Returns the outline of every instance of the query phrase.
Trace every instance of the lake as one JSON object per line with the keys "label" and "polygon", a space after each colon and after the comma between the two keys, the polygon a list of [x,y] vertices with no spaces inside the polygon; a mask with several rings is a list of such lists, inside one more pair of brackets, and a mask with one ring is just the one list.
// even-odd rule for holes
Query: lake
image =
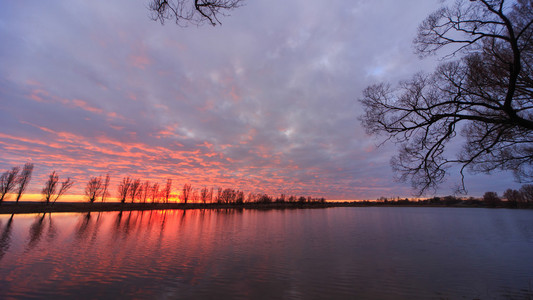
{"label": "lake", "polygon": [[533,210],[519,210],[466,208],[377,207],[341,207],[322,209],[262,210],[181,210],[130,212],[107,212],[86,214],[0,215],[0,298],[68,298],[85,299],[120,298],[155,299],[348,299],[496,299],[531,299],[533,295]]}

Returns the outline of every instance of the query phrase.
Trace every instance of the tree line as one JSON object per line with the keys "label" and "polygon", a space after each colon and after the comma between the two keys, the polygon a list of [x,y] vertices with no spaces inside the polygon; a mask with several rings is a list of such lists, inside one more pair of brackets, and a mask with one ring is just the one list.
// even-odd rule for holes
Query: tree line
{"label": "tree line", "polygon": [[[273,197],[267,194],[246,192],[236,189],[219,187],[215,190],[205,186],[198,189],[193,188],[189,182],[178,188],[179,194],[176,198],[172,188],[173,179],[167,179],[164,184],[154,183],[148,180],[124,176],[117,186],[117,200],[122,203],[168,203],[173,197],[182,204],[193,203],[211,204],[209,203],[228,204],[259,203],[324,203],[326,198],[320,198],[289,196],[282,194],[278,197]],[[22,168],[14,167],[0,175],[0,205],[8,194],[16,194],[16,204],[20,200],[30,181],[34,166],[32,163],[26,163]],[[52,170],[41,190],[42,201],[47,204],[53,204],[74,185],[74,181],[69,177],[61,181],[57,172]],[[97,201],[105,202],[107,198],[111,196],[110,187],[111,178],[109,174],[90,177],[85,186],[84,193],[88,202],[93,203]]]}
{"label": "tree line", "polygon": [[[16,194],[16,203],[18,203],[30,182],[34,167],[34,163],[27,163],[21,168],[18,166],[11,168],[0,175],[0,204],[3,202],[7,195],[12,193]],[[46,181],[41,191],[43,198],[43,202],[48,203],[54,203],[71,188],[74,182],[70,177],[62,181],[59,180],[59,175],[53,170],[48,176]]]}
{"label": "tree line", "polygon": [[[267,194],[245,192],[237,189],[217,187],[216,191],[213,187],[209,188],[205,186],[198,189],[193,188],[190,183],[185,183],[182,187],[178,188],[179,194],[175,199],[183,204],[194,203],[211,204],[209,203],[228,204],[259,203],[325,203],[325,198],[302,197],[290,196],[282,194],[278,197],[273,197]],[[118,200],[122,203],[130,202],[133,203],[168,203],[174,194],[172,194],[172,187],[173,183],[172,179],[167,179],[164,185],[160,185],[158,182],[152,183],[148,180],[143,181],[139,178],[132,178],[127,176],[122,178],[117,187]],[[98,196],[104,197],[109,181],[109,175],[106,175],[105,180],[101,177],[92,177],[87,185],[85,193],[91,202]]]}
{"label": "tree line", "polygon": [[[410,204],[423,205],[452,206],[467,206],[488,207],[493,208],[497,207],[512,208],[533,208],[533,184],[526,184],[521,186],[518,190],[514,189],[507,189],[500,198],[497,192],[489,191],[484,193],[482,197],[477,198],[473,197],[458,197],[451,195],[440,197],[437,196],[425,199],[412,199],[396,197],[389,198],[385,197],[378,198],[374,203],[390,205],[412,205]],[[372,202],[366,201],[367,205]]]}
{"label": "tree line", "polygon": [[495,192],[486,192],[483,196],[483,200],[486,205],[490,207],[497,207],[504,206],[514,208],[524,208],[533,207],[533,184],[526,184],[521,186],[521,188],[517,190],[515,189],[507,189],[503,194],[503,199],[506,199],[505,203],[503,202],[501,197]]}

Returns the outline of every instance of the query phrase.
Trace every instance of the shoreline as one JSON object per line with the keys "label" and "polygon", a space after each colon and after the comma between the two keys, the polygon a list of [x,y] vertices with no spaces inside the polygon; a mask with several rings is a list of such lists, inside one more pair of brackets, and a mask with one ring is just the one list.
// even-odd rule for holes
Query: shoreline
{"label": "shoreline", "polygon": [[244,203],[240,204],[232,203],[228,204],[218,203],[190,203],[186,204],[180,203],[138,203],[102,202],[93,203],[83,202],[57,202],[53,204],[47,204],[40,202],[22,202],[18,203],[12,202],[5,202],[0,205],[0,214],[19,214],[50,213],[67,212],[74,213],[116,211],[133,211],[156,210],[177,210],[200,209],[258,209],[262,210],[273,209],[299,209],[320,208],[343,207],[454,207],[487,208],[487,206],[478,204],[463,204],[465,203],[451,205],[439,204],[417,203],[418,202],[402,203],[364,202],[327,202],[323,203],[317,202],[303,203],[293,202],[251,203]]}

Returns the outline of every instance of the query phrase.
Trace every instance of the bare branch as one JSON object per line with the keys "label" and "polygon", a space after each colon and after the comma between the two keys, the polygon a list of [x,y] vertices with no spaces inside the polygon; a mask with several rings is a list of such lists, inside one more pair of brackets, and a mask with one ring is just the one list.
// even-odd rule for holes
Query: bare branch
{"label": "bare branch", "polygon": [[19,170],[19,167],[13,167],[12,169],[5,172],[0,176],[0,204],[2,203],[6,195],[14,190],[16,183]]}
{"label": "bare branch", "polygon": [[26,163],[17,179],[17,193],[16,202],[18,203],[27,187],[30,181],[34,166],[33,163]]}
{"label": "bare branch", "polygon": [[206,22],[213,26],[222,24],[218,17],[222,16],[227,16],[230,11],[243,5],[244,0],[160,0],[151,0],[148,7],[152,14],[151,17],[153,21],[159,21],[162,25],[167,20],[174,20],[178,26],[186,26],[187,24],[200,25],[204,24]]}

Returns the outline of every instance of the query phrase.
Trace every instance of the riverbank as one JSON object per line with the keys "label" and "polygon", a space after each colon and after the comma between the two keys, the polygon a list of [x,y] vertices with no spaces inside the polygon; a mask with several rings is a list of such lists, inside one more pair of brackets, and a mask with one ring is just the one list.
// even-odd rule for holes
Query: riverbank
{"label": "riverbank", "polygon": [[193,203],[186,204],[180,203],[125,203],[111,202],[103,203],[57,202],[53,204],[47,204],[40,202],[23,202],[17,204],[13,202],[4,202],[0,207],[0,214],[17,214],[40,213],[63,212],[90,212],[113,211],[130,211],[153,210],[193,209],[237,209],[241,208],[260,209],[309,208],[322,208],[338,206],[347,206],[343,203],[254,203],[232,204],[225,204],[213,203],[209,204]]}
{"label": "riverbank", "polygon": [[384,206],[397,207],[401,206],[416,207],[487,207],[479,203],[460,203],[452,205],[438,204],[431,204],[420,202],[394,203],[372,202],[366,201],[364,202],[312,202],[306,203],[292,202],[252,203],[232,204],[210,203],[211,204],[193,203],[186,204],[180,203],[136,203],[100,202],[94,203],[72,202],[57,202],[53,204],[47,204],[40,202],[22,202],[18,203],[12,202],[5,202],[0,205],[0,214],[18,214],[41,213],[64,212],[91,212],[116,211],[166,210],[181,209],[293,209],[316,208],[343,207],[369,207]]}

